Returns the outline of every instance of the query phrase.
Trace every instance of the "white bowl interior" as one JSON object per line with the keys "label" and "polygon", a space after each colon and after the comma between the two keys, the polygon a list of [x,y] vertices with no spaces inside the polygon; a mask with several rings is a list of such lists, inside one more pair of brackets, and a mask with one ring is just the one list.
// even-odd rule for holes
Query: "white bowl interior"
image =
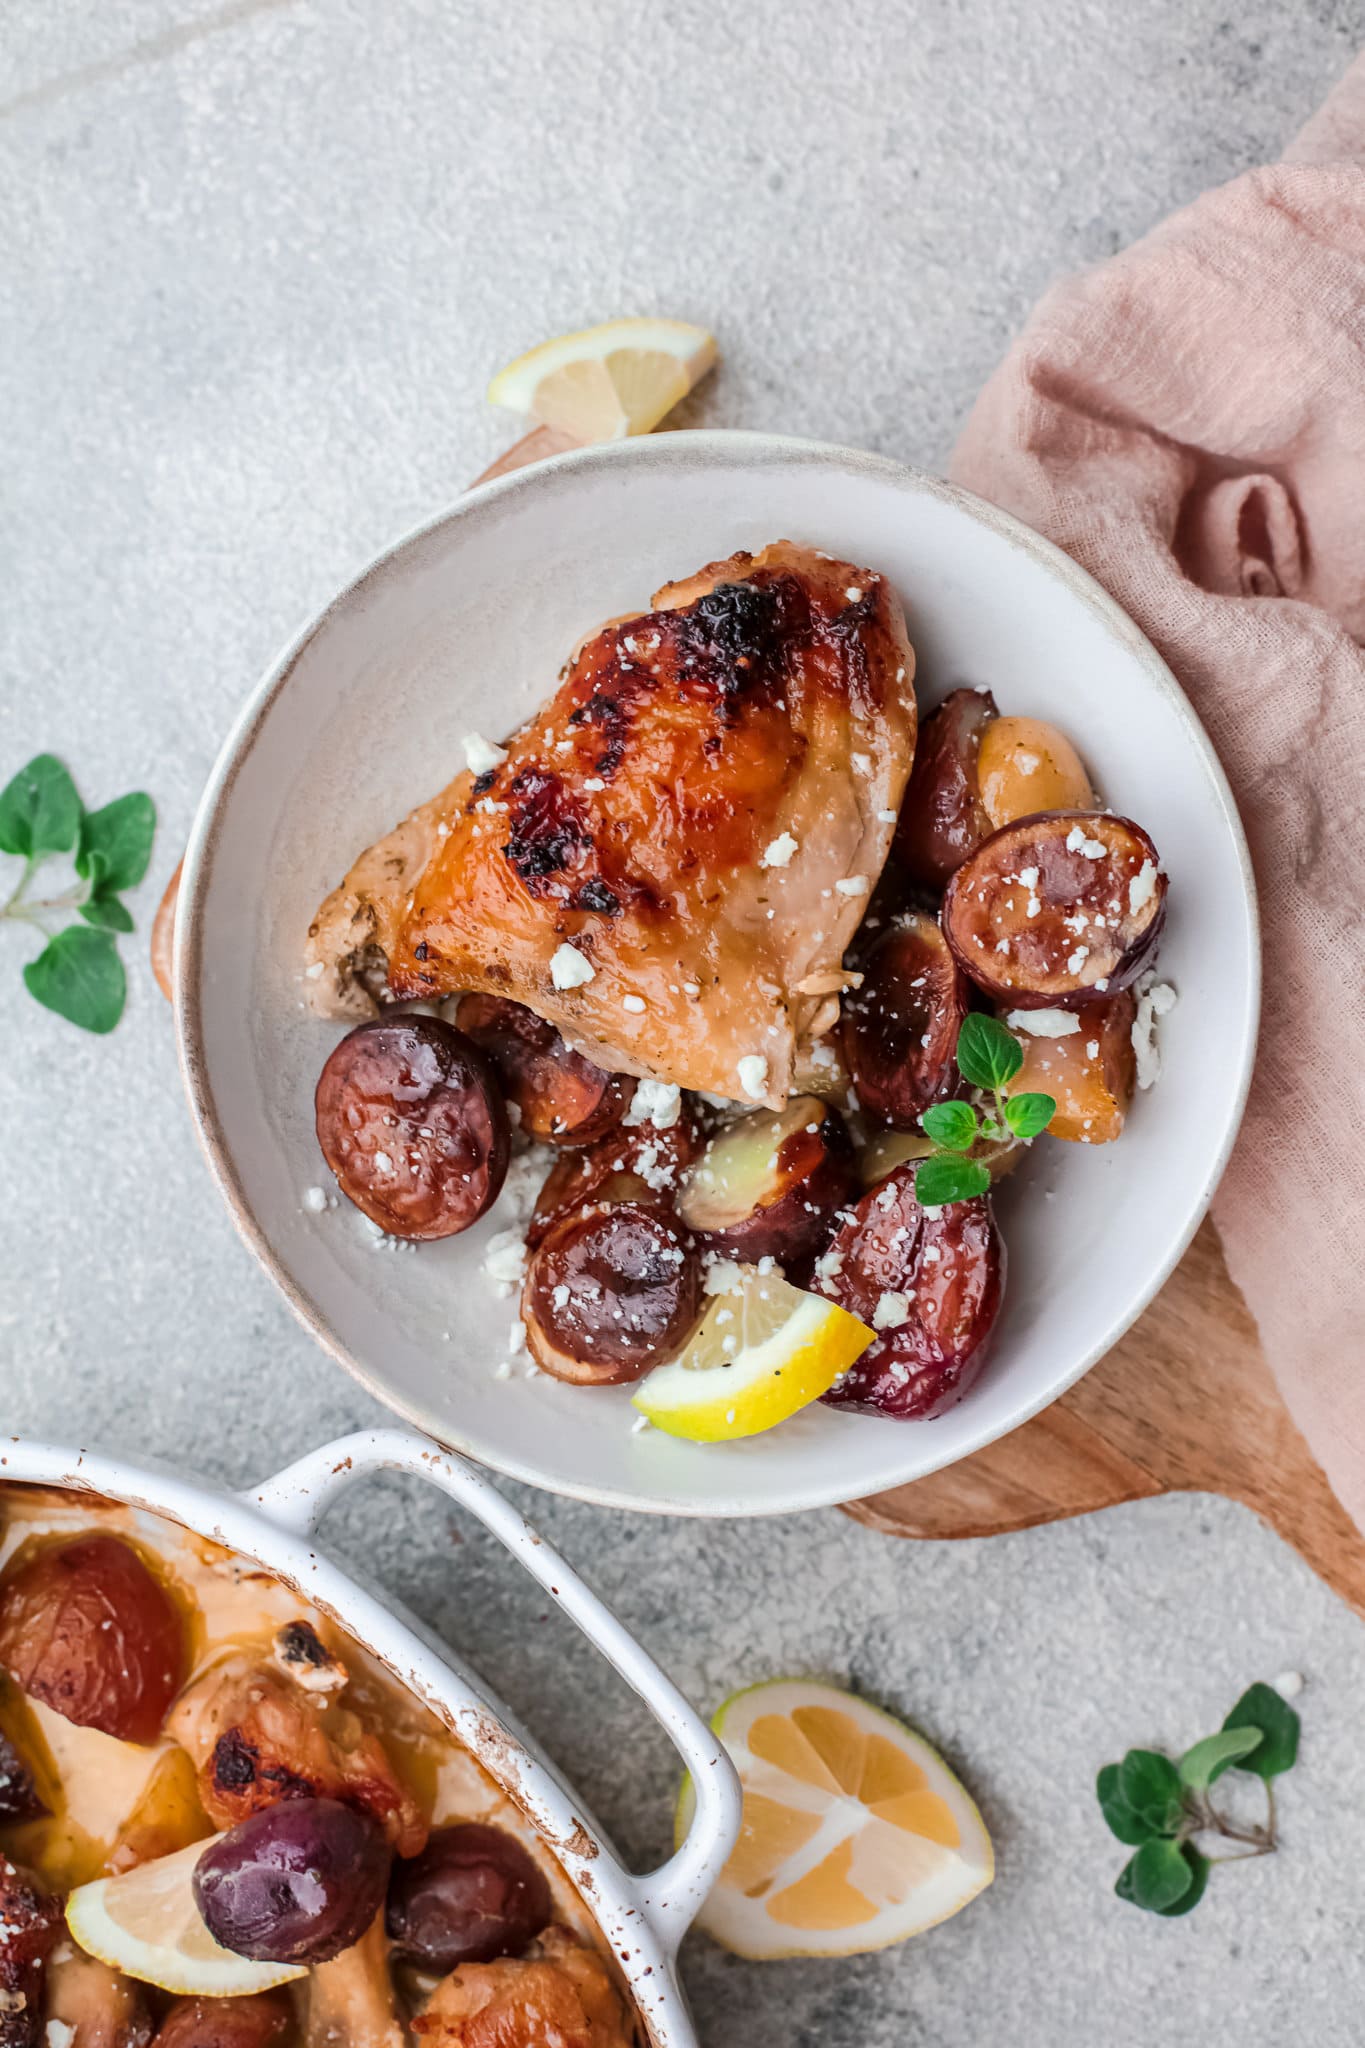
{"label": "white bowl interior", "polygon": [[[247,1237],[316,1334],[385,1402],[437,1437],[498,1469],[559,1491],[636,1508],[716,1515],[782,1511],[856,1498],[935,1470],[1009,1430],[1057,1396],[1121,1335],[1172,1267],[1205,1209],[1237,1129],[1254,1042],[1258,992],[1256,921],[1244,840],[1220,770],[1185,700],[1150,645],[1080,570],[1012,521],[947,486],[880,459],[748,435],[676,434],[584,453],[477,492],[370,567],[289,652],[248,706],[207,791],[188,857],[182,904],[179,1012],[187,1082],[212,1163]],[[1173,885],[1160,969],[1181,998],[1163,1025],[1164,1078],[1136,1106],[1121,1143],[1093,1150],[1043,1141],[998,1197],[1009,1253],[1007,1300],[987,1370],[959,1407],[931,1422],[901,1424],[814,1408],[766,1437],[705,1449],[634,1429],[628,1389],[580,1391],[526,1373],[524,1356],[499,1380],[517,1304],[496,1297],[480,1271],[487,1238],[508,1220],[499,1210],[463,1237],[412,1250],[380,1247],[348,1204],[314,1216],[303,1192],[329,1181],[313,1136],[312,1087],[339,1029],[305,1011],[300,956],[310,915],[359,850],[449,778],[468,730],[499,737],[545,697],[575,640],[604,617],[643,607],[655,586],[717,557],[784,536],[809,543],[889,575],[907,604],[922,709],[959,682],[990,686],[1002,709],[1054,719],[1074,737],[1105,800],[1152,832]]]}

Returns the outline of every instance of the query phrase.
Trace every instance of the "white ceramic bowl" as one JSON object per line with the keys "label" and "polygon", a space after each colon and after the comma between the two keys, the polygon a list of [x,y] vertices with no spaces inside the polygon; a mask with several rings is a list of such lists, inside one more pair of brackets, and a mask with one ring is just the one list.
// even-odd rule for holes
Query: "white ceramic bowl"
{"label": "white ceramic bowl", "polygon": [[[413,1434],[386,1430],[358,1433],[325,1445],[238,1496],[184,1475],[24,1439],[5,1440],[0,1479],[89,1492],[166,1518],[257,1563],[336,1620],[430,1708],[486,1769],[559,1860],[618,1962],[647,2028],[649,2048],[699,2048],[675,1970],[677,1947],[723,1867],[739,1831],[740,1793],[736,1772],[714,1734],[595,1594],[480,1473]],[[348,1577],[315,1543],[316,1527],[342,1491],[379,1469],[412,1472],[436,1485],[483,1522],[595,1644],[665,1728],[700,1793],[688,1836],[665,1866],[640,1878],[627,1872],[588,1810],[502,1704],[433,1637]]]}
{"label": "white ceramic bowl", "polygon": [[[187,855],[177,934],[177,1005],[184,1072],[202,1140],[239,1227],[310,1329],[376,1396],[438,1438],[517,1478],[600,1502],[658,1511],[727,1516],[803,1509],[869,1494],[945,1466],[1009,1431],[1057,1397],[1117,1340],[1172,1270],[1208,1204],[1233,1142],[1249,1078],[1258,1012],[1258,946],[1251,866],[1230,793],[1209,744],[1169,671],[1126,616],[1068,558],[1003,514],[949,486],[878,457],[763,436],[684,432],[573,454],[477,490],[376,560],[285,653],[250,700],[210,780]],[[958,1407],[932,1422],[897,1423],[814,1408],[766,1436],[705,1449],[633,1429],[628,1389],[579,1390],[515,1370],[498,1380],[516,1304],[494,1298],[479,1269],[497,1214],[466,1235],[411,1252],[375,1251],[355,1211],[307,1212],[304,1191],[328,1180],[313,1135],[312,1088],[339,1029],[304,1012],[299,962],[310,914],[360,849],[442,784],[460,763],[462,733],[503,734],[544,698],[578,636],[605,617],[642,607],[659,584],[736,550],[782,537],[809,543],[888,574],[907,604],[922,707],[961,682],[991,686],[1002,709],[1051,718],[1072,734],[1105,799],[1151,831],[1173,884],[1160,967],[1181,998],[1162,1028],[1166,1075],[1136,1106],[1121,1143],[1098,1149],[1043,1142],[998,1198],[1010,1259],[1006,1304],[987,1369]]]}

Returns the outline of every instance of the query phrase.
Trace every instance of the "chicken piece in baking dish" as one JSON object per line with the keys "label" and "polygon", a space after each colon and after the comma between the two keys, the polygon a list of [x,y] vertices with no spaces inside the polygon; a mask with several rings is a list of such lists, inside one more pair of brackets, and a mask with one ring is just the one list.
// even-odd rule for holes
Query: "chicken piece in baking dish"
{"label": "chicken piece in baking dish", "polygon": [[406,999],[470,990],[512,998],[554,1023],[569,1042],[603,1067],[731,1097],[785,1103],[798,1048],[833,1022],[848,945],[888,853],[915,746],[914,660],[898,598],[881,576],[788,542],[736,555],[656,593],[651,612],[612,623],[580,647],[553,697],[510,738],[505,761],[477,777],[467,771],[360,857],[310,928],[308,986],[315,1007],[341,1018],[370,1015],[378,988]]}
{"label": "chicken piece in baking dish", "polygon": [[551,1927],[527,1958],[461,1965],[440,1983],[423,2013],[412,2025],[422,2048],[549,2048],[631,2048],[635,2037],[605,1965],[597,1953],[579,1944],[563,1929]]}
{"label": "chicken piece in baking dish", "polygon": [[319,1696],[243,1651],[214,1664],[181,1695],[166,1724],[166,1734],[185,1749],[195,1765],[203,1808],[219,1827],[227,1828],[284,1798],[330,1797],[372,1813],[400,1855],[413,1856],[424,1846],[428,1829],[420,1810],[395,1773],[381,1740],[348,1705]]}

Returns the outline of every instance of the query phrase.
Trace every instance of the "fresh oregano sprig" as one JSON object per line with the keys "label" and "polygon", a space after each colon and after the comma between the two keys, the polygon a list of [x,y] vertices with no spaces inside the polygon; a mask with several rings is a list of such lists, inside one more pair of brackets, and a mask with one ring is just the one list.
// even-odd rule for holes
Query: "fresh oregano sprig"
{"label": "fresh oregano sprig", "polygon": [[[1156,1751],[1130,1750],[1120,1764],[1107,1765],[1097,1775],[1097,1796],[1105,1821],[1116,1838],[1136,1851],[1115,1883],[1118,1898],[1168,1918],[1186,1914],[1202,1897],[1213,1865],[1272,1853],[1278,1845],[1273,1780],[1296,1762],[1300,1724],[1298,1715],[1274,1688],[1257,1682],[1241,1696],[1218,1732],[1197,1742],[1176,1761]],[[1265,1782],[1267,1809],[1265,1823],[1246,1827],[1232,1820],[1211,1798],[1211,1787],[1230,1768],[1254,1774]],[[1216,1837],[1237,1846],[1217,1856],[1198,1845]]]}
{"label": "fresh oregano sprig", "polygon": [[916,1172],[916,1194],[922,1206],[938,1207],[986,1194],[991,1183],[989,1166],[973,1154],[979,1147],[1031,1139],[1046,1130],[1057,1108],[1054,1098],[1042,1092],[1023,1092],[1007,1098],[1003,1090],[1023,1065],[1023,1053],[1016,1036],[994,1017],[974,1012],[965,1018],[959,1032],[955,1056],[961,1077],[990,1100],[980,1105],[958,1099],[932,1105],[919,1119],[935,1150]]}
{"label": "fresh oregano sprig", "polygon": [[[0,793],[0,850],[23,863],[8,897],[0,902],[0,919],[31,925],[47,939],[43,950],[23,967],[24,984],[38,1001],[85,1030],[105,1034],[117,1024],[126,999],[126,979],[114,934],[133,930],[133,920],[120,894],[144,879],[157,820],[150,797],[133,791],[92,812],[85,810],[69,772],[55,756],[43,754],[28,762]],[[39,897],[32,892],[36,875],[56,856],[72,855],[76,879],[62,891]],[[53,924],[73,911],[80,921],[53,931]]]}

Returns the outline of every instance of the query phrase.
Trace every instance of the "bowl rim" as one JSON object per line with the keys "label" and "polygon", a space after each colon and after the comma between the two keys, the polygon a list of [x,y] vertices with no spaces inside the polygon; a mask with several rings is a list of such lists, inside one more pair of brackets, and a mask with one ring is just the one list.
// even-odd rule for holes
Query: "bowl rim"
{"label": "bowl rim", "polygon": [[[1262,972],[1257,886],[1246,834],[1227,775],[1189,699],[1155,646],[1099,582],[1053,542],[973,492],[890,456],[797,436],[733,429],[687,429],[575,449],[480,484],[406,530],[365,562],[280,650],[242,705],[210,772],[193,821],[184,860],[175,922],[173,1003],[179,1064],[197,1138],[238,1232],[319,1345],[392,1414],[463,1455],[518,1481],[599,1506],[704,1519],[743,1519],[842,1505],[947,1468],[1012,1433],[1072,1388],[1129,1330],[1177,1267],[1208,1210],[1240,1130],[1252,1076],[1259,1030]],[[203,907],[226,806],[238,776],[303,653],[361,586],[438,528],[540,488],[547,476],[568,472],[717,465],[835,467],[949,504],[1037,562],[1138,664],[1171,709],[1204,767],[1237,858],[1248,969],[1239,1023],[1236,1084],[1203,1183],[1163,1261],[1133,1293],[1100,1336],[1045,1394],[1021,1398],[969,1447],[924,1460],[903,1480],[872,1479],[863,1487],[803,1485],[760,1500],[741,1492],[704,1501],[548,1477],[535,1460],[473,1444],[418,1402],[403,1399],[340,1341],[321,1308],[287,1271],[249,1203],[233,1161],[209,1077],[201,1005]]]}

